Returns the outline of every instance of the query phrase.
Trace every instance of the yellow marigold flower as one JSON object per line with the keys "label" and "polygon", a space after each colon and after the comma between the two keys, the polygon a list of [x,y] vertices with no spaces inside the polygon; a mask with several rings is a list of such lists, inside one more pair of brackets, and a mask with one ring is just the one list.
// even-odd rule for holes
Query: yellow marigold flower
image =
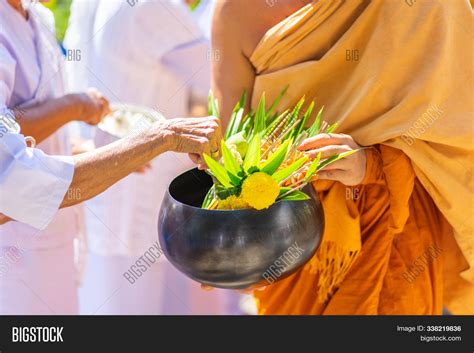
{"label": "yellow marigold flower", "polygon": [[258,210],[266,209],[274,203],[279,194],[280,188],[277,182],[270,176],[262,172],[259,172],[252,174],[245,179],[242,185],[241,198],[252,207]]}
{"label": "yellow marigold flower", "polygon": [[234,196],[236,195],[231,195],[225,199],[218,202],[217,209],[222,210],[233,210],[249,208],[249,205],[240,197]]}

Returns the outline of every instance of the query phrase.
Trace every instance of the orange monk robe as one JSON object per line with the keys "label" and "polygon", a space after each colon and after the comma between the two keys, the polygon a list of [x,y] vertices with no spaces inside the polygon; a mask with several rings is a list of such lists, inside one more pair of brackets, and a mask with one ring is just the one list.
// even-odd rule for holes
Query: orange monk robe
{"label": "orange monk robe", "polygon": [[[398,151],[389,147],[381,146],[374,150],[368,150],[368,160],[366,177],[362,184],[348,188],[336,182],[319,181],[314,183],[322,199],[330,188],[339,188],[353,217],[359,220],[361,229],[362,249],[340,286],[328,302],[323,303],[318,300],[318,277],[310,272],[307,267],[290,277],[270,286],[264,292],[256,292],[260,314],[432,314],[442,314],[442,238],[446,225],[429,196],[411,171],[408,158]],[[409,217],[400,234],[389,230],[397,226],[392,223],[389,207],[391,198],[385,175],[389,173],[394,176],[400,195],[408,196],[407,207],[401,207],[399,218]],[[325,209],[326,222],[337,222],[338,210]]]}
{"label": "orange monk robe", "polygon": [[[472,74],[472,39],[469,29],[472,25],[472,12],[469,2],[462,0],[443,2],[422,0],[411,3],[381,0],[365,1],[321,0],[308,5],[268,31],[250,58],[257,73],[253,94],[253,107],[263,91],[272,100],[286,84],[290,87],[279,108],[284,109],[293,105],[303,95],[325,106],[324,119],[331,123],[340,122],[338,131],[350,134],[362,145],[376,147],[368,152],[367,176],[362,185],[348,189],[340,183],[319,181],[315,183],[325,211],[326,227],[323,242],[315,257],[296,274],[255,294],[260,314],[440,314],[443,304],[456,314],[474,313],[474,256],[472,210]],[[330,273],[314,273],[314,269],[334,268],[341,257],[331,260],[332,252],[321,250],[331,239],[357,255],[342,280],[335,286]],[[321,293],[326,291],[332,289],[328,298],[321,302]]]}

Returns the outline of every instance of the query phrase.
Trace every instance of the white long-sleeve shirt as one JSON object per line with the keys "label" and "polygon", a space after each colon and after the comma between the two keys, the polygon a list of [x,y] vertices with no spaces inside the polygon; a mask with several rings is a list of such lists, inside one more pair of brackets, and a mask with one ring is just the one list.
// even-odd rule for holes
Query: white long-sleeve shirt
{"label": "white long-sleeve shirt", "polygon": [[0,119],[0,213],[40,230],[45,229],[54,218],[72,181],[74,170],[74,165],[72,157],[46,155],[41,150],[27,147],[23,135],[15,132]]}
{"label": "white long-sleeve shirt", "polygon": [[[20,112],[17,118],[21,125],[21,110],[61,96],[65,94],[64,61],[54,34],[54,19],[52,13],[39,3],[28,7],[29,18],[25,19],[5,0],[0,0],[0,113],[5,115],[5,111],[15,108]],[[42,162],[43,160],[48,161],[40,151],[24,150],[24,141],[12,136],[4,136],[1,147],[5,154],[1,162],[2,173],[8,172],[7,167],[19,174],[13,178],[2,180],[1,207],[9,207],[13,196],[22,193],[25,197],[30,193],[37,199],[42,193],[43,201],[64,190],[64,185],[56,191],[52,186],[62,185],[61,181],[52,181],[48,178],[42,179],[45,174],[59,172],[59,180],[62,176],[62,164]],[[51,223],[45,216],[45,221],[35,220],[36,227],[32,227],[21,222],[10,222],[0,226],[0,246],[8,246],[21,243],[24,248],[41,248],[59,245],[70,241],[80,233],[81,225],[81,206],[59,210]],[[69,127],[65,126],[40,143],[37,147],[46,154],[63,156],[71,154],[67,131]],[[7,209],[12,217],[17,219],[29,212],[22,202],[23,212],[18,211],[18,205],[14,205],[15,213],[11,214],[12,210]],[[39,190],[30,190],[30,183],[37,183],[45,185]],[[52,172],[32,172],[39,166],[50,168]],[[43,224],[49,224],[43,231],[39,232],[34,228],[44,228]],[[36,215],[39,219],[42,215]]]}

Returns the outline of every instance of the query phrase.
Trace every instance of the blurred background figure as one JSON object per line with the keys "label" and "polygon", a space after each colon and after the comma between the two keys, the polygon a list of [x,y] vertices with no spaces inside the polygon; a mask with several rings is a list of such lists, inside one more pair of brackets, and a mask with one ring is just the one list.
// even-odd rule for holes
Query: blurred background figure
{"label": "blurred background figure", "polygon": [[[37,147],[48,154],[66,156],[72,153],[66,125],[72,121],[81,121],[96,125],[108,111],[108,101],[96,90],[89,90],[85,93],[65,94],[64,59],[56,40],[53,14],[42,5],[36,2],[15,0],[0,0],[0,115],[6,116],[18,122],[24,135],[34,137],[39,143]],[[60,210],[46,229],[41,231],[21,222],[11,222],[0,226],[0,314],[20,315],[59,314],[78,314],[77,275],[73,243],[83,235],[81,206]],[[49,189],[45,192],[45,198],[54,199],[60,191]],[[24,187],[19,179],[18,188]],[[70,194],[65,197],[75,197]]]}
{"label": "blurred background figure", "polygon": [[[216,59],[210,50],[208,37],[212,3],[204,1],[193,14],[184,0],[138,1],[104,1],[76,0],[72,3],[70,20],[65,40],[66,55],[69,59],[67,65],[71,89],[76,90],[94,85],[110,97],[111,103],[140,105],[149,107],[169,118],[206,114],[205,101],[210,83],[210,61]],[[80,293],[81,314],[238,314],[238,296],[230,291],[217,290],[209,292],[202,291],[199,284],[188,279],[172,267],[162,255],[150,267],[139,258],[157,243],[157,216],[164,193],[170,181],[177,175],[194,166],[187,158],[170,152],[155,159],[145,173],[131,175],[85,205],[88,236],[88,251],[83,283]],[[80,126],[80,137],[92,139],[97,147],[111,142],[114,138],[97,129]],[[129,282],[123,274],[132,269],[137,275]]]}

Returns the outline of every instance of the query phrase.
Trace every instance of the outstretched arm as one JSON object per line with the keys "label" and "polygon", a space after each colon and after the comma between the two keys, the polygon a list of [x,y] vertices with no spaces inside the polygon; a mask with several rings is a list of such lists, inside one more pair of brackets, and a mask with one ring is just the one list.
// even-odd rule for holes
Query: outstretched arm
{"label": "outstretched arm", "polygon": [[107,100],[101,93],[94,89],[90,89],[85,93],[70,94],[57,98],[48,100],[40,104],[29,107],[19,107],[12,109],[15,117],[21,127],[22,133],[26,136],[33,136],[38,143],[44,140],[64,125],[72,121],[82,121],[92,125],[97,125],[104,116],[109,113],[109,104]]}
{"label": "outstretched arm", "polygon": [[145,132],[128,137],[93,151],[74,156],[74,167],[70,158],[46,156],[41,151],[27,148],[17,135],[7,135],[0,139],[0,154],[7,164],[0,171],[0,194],[1,198],[0,209],[0,225],[11,219],[25,222],[39,229],[44,229],[51,220],[59,207],[69,207],[89,199],[99,194],[144,164],[167,151],[185,153],[210,154],[218,149],[221,137],[220,126],[217,118],[210,117],[206,118],[191,118],[167,120],[153,125]]}
{"label": "outstretched arm", "polygon": [[[68,207],[87,200],[101,193],[118,181],[135,171],[140,167],[166,151],[171,151],[185,153],[209,154],[218,148],[221,136],[219,122],[214,118],[189,118],[185,119],[173,119],[153,126],[147,131],[113,143],[90,152],[75,156],[75,173],[69,189],[60,207]],[[78,197],[67,197],[69,193]]]}

